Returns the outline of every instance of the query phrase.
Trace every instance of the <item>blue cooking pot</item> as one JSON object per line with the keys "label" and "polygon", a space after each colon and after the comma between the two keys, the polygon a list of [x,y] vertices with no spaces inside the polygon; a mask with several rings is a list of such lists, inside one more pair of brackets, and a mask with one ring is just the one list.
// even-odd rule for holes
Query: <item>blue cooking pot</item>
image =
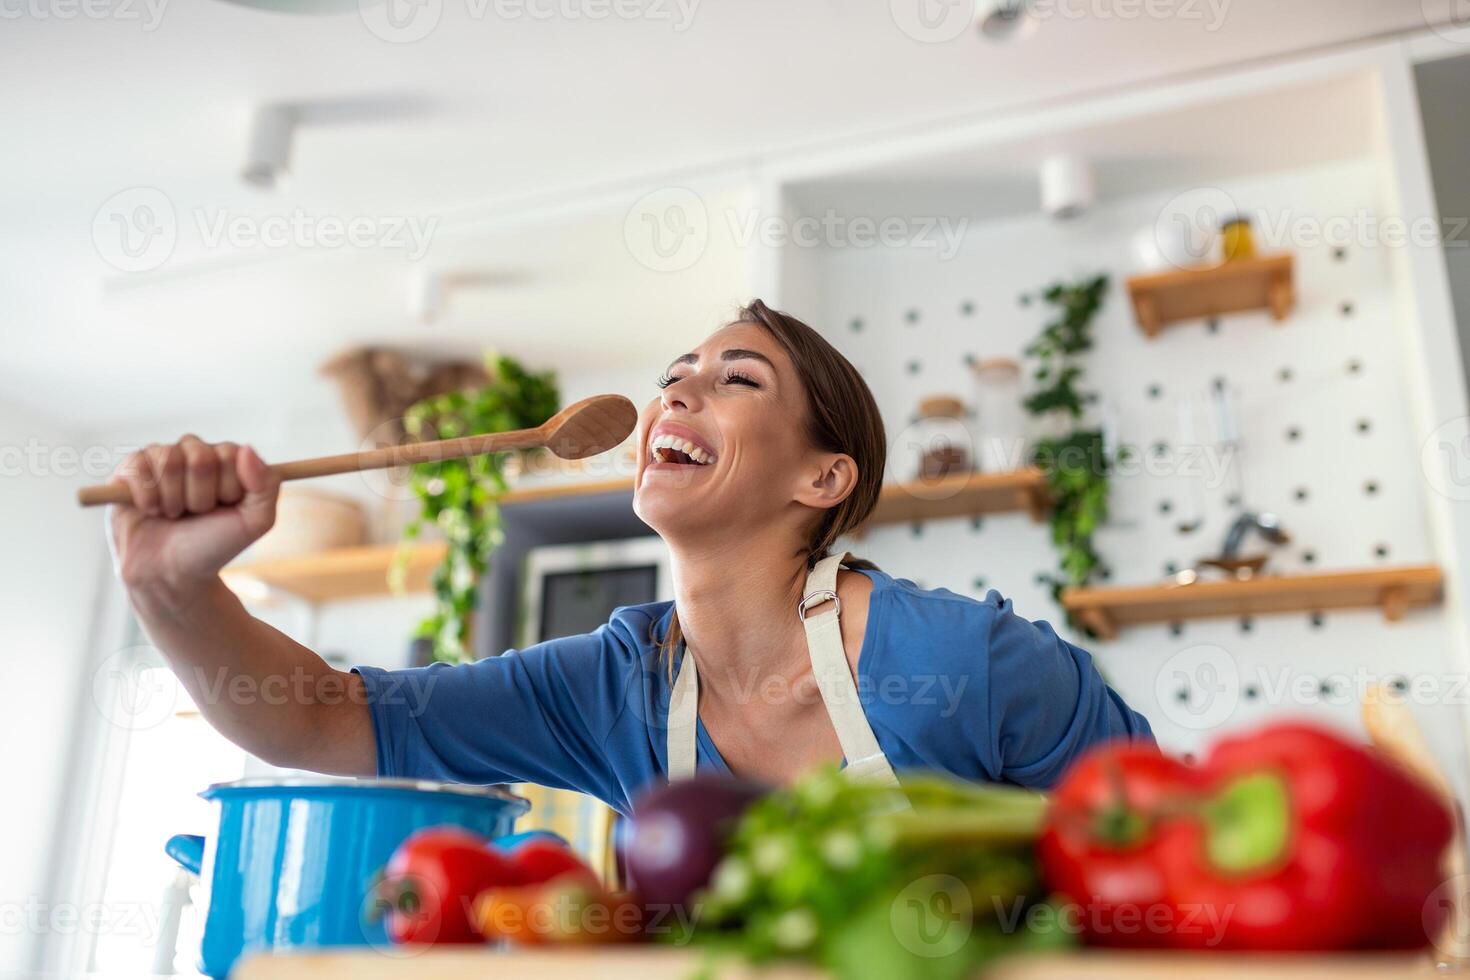
{"label": "blue cooking pot", "polygon": [[323,778],[248,779],[212,786],[200,796],[219,803],[219,832],[209,840],[187,835],[173,837],[165,848],[182,866],[199,875],[209,895],[200,962],[201,973],[224,978],[241,955],[257,951],[348,946],[386,946],[388,939],[370,896],[378,874],[400,843],[417,830],[442,825],[463,827],[505,848],[535,834],[512,835],[515,822],[531,805],[501,788],[458,785],[411,780],[331,780]]}

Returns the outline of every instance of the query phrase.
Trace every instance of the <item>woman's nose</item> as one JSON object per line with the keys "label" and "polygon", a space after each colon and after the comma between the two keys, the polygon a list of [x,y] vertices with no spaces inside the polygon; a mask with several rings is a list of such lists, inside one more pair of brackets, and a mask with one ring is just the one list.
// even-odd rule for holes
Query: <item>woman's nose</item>
{"label": "woman's nose", "polygon": [[700,397],[697,387],[697,383],[694,378],[687,378],[665,388],[661,395],[662,408],[666,411],[672,411],[678,409],[689,411],[694,411],[698,409],[700,402]]}

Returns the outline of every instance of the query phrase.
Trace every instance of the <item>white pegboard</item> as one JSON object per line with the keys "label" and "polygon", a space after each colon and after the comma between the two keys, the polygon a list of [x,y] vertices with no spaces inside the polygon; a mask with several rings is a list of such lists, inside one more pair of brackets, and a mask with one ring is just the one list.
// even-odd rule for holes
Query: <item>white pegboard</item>
{"label": "white pegboard", "polygon": [[[1096,538],[1114,584],[1160,582],[1168,570],[1217,552],[1233,515],[1236,474],[1242,478],[1244,506],[1277,513],[1294,541],[1274,551],[1271,568],[1282,572],[1363,568],[1435,560],[1422,498],[1426,490],[1406,406],[1399,311],[1387,247],[1364,240],[1345,245],[1260,241],[1263,251],[1278,245],[1296,253],[1297,310],[1281,325],[1262,312],[1178,325],[1149,341],[1135,326],[1122,281],[1132,271],[1128,238],[1153,222],[1178,189],[1102,206],[1077,224],[1057,224],[1039,215],[969,226],[960,252],[945,262],[931,249],[833,248],[801,259],[808,276],[794,295],[819,296],[812,309],[792,309],[822,329],[866,374],[894,442],[925,395],[954,392],[973,405],[976,388],[966,357],[1019,356],[1049,316],[1050,307],[1021,297],[1053,282],[1107,271],[1113,282],[1095,326],[1096,349],[1088,360],[1088,382],[1116,420],[1120,440],[1145,452],[1178,453],[1180,397],[1203,398],[1216,382],[1227,386],[1235,400],[1242,449],[1222,481],[1174,473],[1124,475],[1113,482],[1113,520]],[[1437,692],[1416,698],[1415,711],[1445,767],[1459,783],[1466,756],[1459,721],[1467,695],[1448,673],[1445,618],[1438,610],[1418,611],[1392,626],[1369,610],[1204,621],[1126,629],[1116,642],[1082,641],[1126,699],[1148,717],[1165,747],[1191,753],[1227,730],[1290,714],[1360,730],[1357,705],[1347,688],[1369,677],[1419,683]],[[990,587],[1013,599],[1023,615],[1060,625],[1061,616],[1037,576],[1057,565],[1045,526],[1015,514],[880,529],[848,547],[898,576],[979,596]],[[1247,211],[1312,221],[1381,211],[1377,164],[1364,160],[1234,182],[1224,189]],[[1199,503],[1203,524],[1191,535],[1177,529]],[[1201,442],[1212,452],[1211,427],[1200,420]]]}

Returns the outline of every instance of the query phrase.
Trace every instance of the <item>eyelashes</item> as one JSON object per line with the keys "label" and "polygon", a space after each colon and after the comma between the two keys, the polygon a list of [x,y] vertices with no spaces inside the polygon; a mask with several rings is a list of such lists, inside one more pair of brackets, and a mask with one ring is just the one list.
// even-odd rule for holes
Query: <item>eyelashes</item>
{"label": "eyelashes", "polygon": [[[737,370],[730,370],[723,379],[726,384],[738,384],[754,388],[760,388],[759,383],[749,376]],[[658,378],[656,384],[661,390],[683,379],[665,372]]]}

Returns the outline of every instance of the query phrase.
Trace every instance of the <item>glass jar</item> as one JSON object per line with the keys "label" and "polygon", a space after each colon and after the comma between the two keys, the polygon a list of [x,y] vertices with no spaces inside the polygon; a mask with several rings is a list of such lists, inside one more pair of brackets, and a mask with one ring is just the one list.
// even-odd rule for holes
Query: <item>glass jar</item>
{"label": "glass jar", "polygon": [[1016,360],[1006,357],[994,357],[973,362],[972,370],[976,379],[976,416],[978,469],[988,472],[1004,472],[1014,470],[1024,465],[1027,458],[1026,434],[1027,421],[1020,381],[1021,367]]}
{"label": "glass jar", "polygon": [[965,407],[959,398],[947,394],[925,398],[920,403],[916,419],[910,431],[910,443],[917,451],[916,478],[923,481],[939,480],[954,474],[968,472],[972,469],[971,436],[965,422]]}

